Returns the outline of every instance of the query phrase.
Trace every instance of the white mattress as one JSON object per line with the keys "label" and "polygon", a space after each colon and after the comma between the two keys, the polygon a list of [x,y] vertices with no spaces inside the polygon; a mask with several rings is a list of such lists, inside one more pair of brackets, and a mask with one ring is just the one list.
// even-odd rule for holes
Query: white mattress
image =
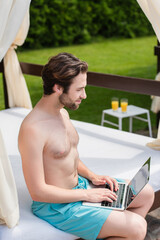
{"label": "white mattress", "polygon": [[[113,129],[86,123],[78,121],[72,120],[73,123],[79,133],[80,139],[78,147],[80,156],[80,158],[90,169],[99,174],[104,174],[112,176],[130,179],[136,172],[140,166],[144,163],[147,158],[151,156],[151,172],[150,183],[156,191],[160,189],[160,152],[151,149],[145,146],[147,142],[154,140],[151,138]],[[32,201],[25,184],[22,171],[20,155],[18,151],[17,144],[18,131],[23,118],[28,114],[29,110],[22,108],[12,108],[4,111],[0,111],[0,126],[9,157],[12,165],[17,187],[19,200],[20,212],[20,222],[15,228],[11,229],[4,225],[0,225],[0,240],[64,240],[62,239],[69,240],[76,239],[76,237],[70,234],[65,233],[53,227],[44,221],[38,218],[32,214],[30,208]]]}

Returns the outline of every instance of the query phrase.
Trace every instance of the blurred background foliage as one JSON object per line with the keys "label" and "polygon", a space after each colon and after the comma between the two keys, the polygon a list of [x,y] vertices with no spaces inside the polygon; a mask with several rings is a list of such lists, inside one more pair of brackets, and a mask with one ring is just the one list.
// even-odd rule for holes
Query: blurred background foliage
{"label": "blurred background foliage", "polygon": [[[151,25],[138,4],[136,0],[118,0],[114,1],[108,0],[32,0],[30,7],[30,27],[26,41],[22,47],[18,47],[17,51],[19,60],[23,62],[28,62],[40,64],[45,64],[50,56],[56,55],[60,52],[69,52],[81,59],[88,62],[89,66],[89,71],[91,71],[136,77],[154,79],[156,74],[156,58],[154,55],[154,47],[157,43],[156,37]],[[150,96],[90,86],[86,86],[87,98],[77,111],[69,111],[70,117],[77,120],[98,124],[101,123],[102,110],[111,107],[110,103],[113,96],[117,96],[120,100],[123,97],[128,98],[129,103],[140,107],[144,107],[150,110],[151,100]],[[25,77],[30,94],[33,107],[42,96],[42,82],[41,78],[27,75]],[[148,124],[135,119],[133,130],[135,132],[143,131],[142,134],[148,130]],[[4,109],[4,104],[2,82],[2,76],[0,76],[0,109]],[[156,114],[150,111],[152,124],[152,130],[157,132],[156,125]],[[123,120],[123,130],[128,131],[128,119]]]}
{"label": "blurred background foliage", "polygon": [[115,37],[131,38],[150,35],[153,35],[153,31],[149,22],[135,0],[117,0],[115,1],[109,0],[48,0],[35,0],[31,1],[30,12],[30,29],[23,48],[32,48],[55,47],[59,46],[86,43],[93,41],[98,37],[106,38]]}

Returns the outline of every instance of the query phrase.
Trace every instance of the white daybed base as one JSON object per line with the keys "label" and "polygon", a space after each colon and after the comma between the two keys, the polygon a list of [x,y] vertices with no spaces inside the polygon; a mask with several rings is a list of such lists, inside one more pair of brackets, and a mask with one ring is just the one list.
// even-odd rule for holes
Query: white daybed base
{"label": "white daybed base", "polygon": [[[151,149],[145,146],[147,142],[154,140],[151,138],[117,130],[73,120],[73,124],[79,133],[80,139],[78,148],[80,156],[80,158],[90,169],[99,174],[104,174],[117,177],[130,179],[134,175],[140,166],[144,163],[147,158],[151,156],[151,174],[150,183],[153,187],[155,192],[160,191],[160,182],[159,178],[160,172],[160,152]],[[32,214],[30,208],[32,201],[27,189],[23,176],[21,164],[21,160],[17,145],[18,130],[23,119],[29,112],[29,110],[22,108],[12,108],[0,112],[0,125],[6,147],[13,169],[18,193],[20,210],[20,220],[18,225],[14,229],[10,229],[5,225],[0,225],[0,240],[58,240],[68,240],[77,239],[77,237],[63,232],[53,227],[46,222],[38,218]]]}

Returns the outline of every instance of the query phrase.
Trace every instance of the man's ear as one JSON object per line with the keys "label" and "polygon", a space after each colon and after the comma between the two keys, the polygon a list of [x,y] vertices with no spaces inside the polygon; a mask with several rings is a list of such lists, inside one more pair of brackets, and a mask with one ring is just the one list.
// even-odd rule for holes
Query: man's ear
{"label": "man's ear", "polygon": [[55,84],[53,87],[54,92],[55,92],[59,95],[60,95],[64,92],[63,91],[64,88],[58,84]]}

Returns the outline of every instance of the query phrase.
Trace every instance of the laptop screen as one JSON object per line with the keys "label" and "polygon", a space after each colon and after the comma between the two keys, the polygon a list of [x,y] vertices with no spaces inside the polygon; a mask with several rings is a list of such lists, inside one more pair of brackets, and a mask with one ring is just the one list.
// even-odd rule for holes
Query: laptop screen
{"label": "laptop screen", "polygon": [[143,188],[148,182],[149,181],[150,171],[150,157],[144,164],[134,177],[130,182],[129,185],[129,189],[131,189],[133,194],[132,193],[132,197],[129,201],[129,205],[130,203],[137,195]]}

